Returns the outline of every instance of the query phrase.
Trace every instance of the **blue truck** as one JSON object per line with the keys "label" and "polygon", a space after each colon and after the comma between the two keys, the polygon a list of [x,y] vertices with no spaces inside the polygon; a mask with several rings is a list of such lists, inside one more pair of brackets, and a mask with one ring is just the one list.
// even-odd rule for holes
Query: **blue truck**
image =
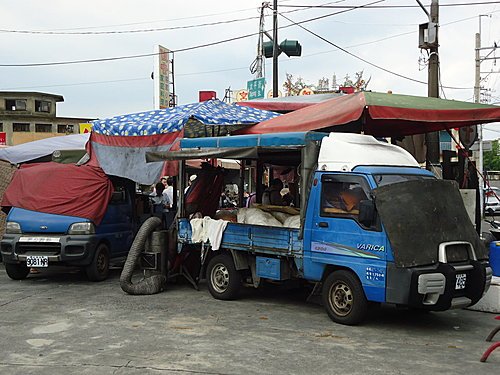
{"label": "blue truck", "polygon": [[[439,180],[430,172],[420,168],[414,158],[403,149],[368,136],[356,134],[302,132],[189,139],[182,140],[179,151],[148,154],[148,161],[180,160],[180,190],[184,189],[186,160],[196,159],[225,158],[241,160],[240,192],[244,185],[245,169],[254,168],[259,182],[279,166],[294,169],[299,177],[297,205],[300,217],[300,227],[294,228],[229,222],[224,230],[219,250],[213,251],[206,242],[202,248],[202,273],[206,278],[209,291],[214,298],[228,300],[236,298],[242,285],[257,287],[264,279],[277,283],[295,279],[306,281],[321,298],[328,314],[333,321],[344,324],[358,324],[366,315],[370,304],[385,303],[432,311],[466,307],[475,304],[489,288],[492,272],[488,262],[488,254],[466,212],[457,186],[454,182]],[[193,232],[184,198],[181,194],[177,237],[179,252],[194,246],[192,239]],[[344,191],[357,192],[359,201],[344,199],[340,207],[328,200],[335,194]],[[257,203],[262,198],[262,188],[257,183]],[[267,210],[284,208],[257,206]],[[203,200],[219,198],[206,195]]]}
{"label": "blue truck", "polygon": [[[127,179],[113,178],[114,191],[103,218],[98,225],[88,219],[80,217],[39,212],[16,207],[11,207],[6,220],[6,230],[0,245],[0,249],[6,272],[11,279],[18,280],[26,278],[32,268],[43,268],[53,266],[64,266],[79,267],[84,270],[89,280],[94,281],[101,281],[107,279],[110,261],[126,257],[135,234],[137,225],[135,207],[135,184]],[[85,197],[81,197],[82,204],[85,204]]]}

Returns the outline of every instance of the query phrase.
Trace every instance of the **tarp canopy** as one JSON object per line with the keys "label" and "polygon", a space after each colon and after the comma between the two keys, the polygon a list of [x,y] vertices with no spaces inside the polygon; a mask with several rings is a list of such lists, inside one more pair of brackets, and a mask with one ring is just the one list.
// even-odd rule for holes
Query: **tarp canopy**
{"label": "tarp canopy", "polygon": [[14,164],[22,163],[50,155],[57,150],[85,150],[85,145],[89,139],[90,134],[86,133],[87,134],[78,134],[63,136],[52,137],[40,140],[25,143],[0,149],[0,160],[4,160]]}
{"label": "tarp canopy", "polygon": [[500,106],[488,105],[444,99],[369,92],[359,92],[332,99],[313,105],[304,108],[235,132],[237,134],[254,134],[297,131],[318,130],[364,133],[376,136],[404,136],[479,124],[500,121]]}
{"label": "tarp canopy", "polygon": [[325,94],[302,95],[271,98],[251,100],[238,102],[237,104],[241,106],[245,106],[259,109],[285,113],[293,111],[328,100],[334,98],[344,95],[343,93],[323,93]]}
{"label": "tarp canopy", "polygon": [[34,211],[87,218],[99,225],[105,213],[114,188],[111,182],[102,169],[88,165],[77,166],[73,164],[61,164],[53,162],[26,164],[16,171],[10,184],[5,192],[1,205],[3,207],[18,207]]}
{"label": "tarp canopy", "polygon": [[[237,129],[276,117],[277,113],[250,108],[227,104],[218,100],[210,100],[205,102],[183,105],[172,108],[150,111],[115,117],[108,119],[94,121],[92,125],[93,131],[90,140],[90,148],[92,157],[97,159],[97,164],[108,174],[127,178],[143,184],[152,184],[158,181],[163,168],[163,163],[156,163],[146,164],[145,152],[159,152],[179,149],[176,141],[183,137],[200,137],[225,135]],[[174,167],[169,174],[177,174]]]}

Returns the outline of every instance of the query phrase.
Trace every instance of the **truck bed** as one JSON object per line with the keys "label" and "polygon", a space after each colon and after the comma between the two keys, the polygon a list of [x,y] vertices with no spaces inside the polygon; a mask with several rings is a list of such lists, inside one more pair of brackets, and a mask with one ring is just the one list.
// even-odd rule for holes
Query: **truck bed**
{"label": "truck bed", "polygon": [[[275,254],[291,256],[301,256],[303,251],[303,241],[298,239],[299,233],[299,229],[294,228],[274,227],[257,225],[234,223],[229,222],[222,237],[221,249],[228,249],[244,251],[254,253],[260,253]],[[180,243],[191,243],[192,232],[190,222],[186,219],[179,219],[179,225],[178,238]]]}

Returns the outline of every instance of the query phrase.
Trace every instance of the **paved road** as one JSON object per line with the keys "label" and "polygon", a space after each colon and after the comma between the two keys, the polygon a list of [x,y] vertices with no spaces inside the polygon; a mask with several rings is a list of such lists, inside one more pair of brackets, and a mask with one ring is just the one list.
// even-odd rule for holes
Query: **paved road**
{"label": "paved road", "polygon": [[108,281],[91,284],[80,272],[66,273],[47,271],[23,281],[10,281],[0,264],[0,374],[9,374],[288,374],[497,374],[500,367],[500,351],[493,354],[487,363],[480,363],[479,358],[487,346],[483,339],[498,321],[493,320],[494,315],[464,310],[441,313],[417,314],[388,307],[377,310],[364,325],[353,327],[343,326],[331,322],[321,306],[305,302],[305,291],[268,288],[263,291],[248,290],[240,300],[228,302],[212,299],[203,285],[200,292],[185,284],[171,285],[168,291],[152,296],[130,296],[123,293],[118,284],[119,274],[116,270]]}

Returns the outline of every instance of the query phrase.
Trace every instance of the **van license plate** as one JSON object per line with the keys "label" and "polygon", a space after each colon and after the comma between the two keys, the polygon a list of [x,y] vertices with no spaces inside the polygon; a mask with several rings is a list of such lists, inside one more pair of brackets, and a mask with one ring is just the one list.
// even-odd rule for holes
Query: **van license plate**
{"label": "van license plate", "polygon": [[466,283],[466,274],[456,274],[456,284],[455,289],[458,290],[465,289]]}
{"label": "van license plate", "polygon": [[46,256],[27,256],[26,259],[26,263],[27,267],[48,267],[48,257]]}

